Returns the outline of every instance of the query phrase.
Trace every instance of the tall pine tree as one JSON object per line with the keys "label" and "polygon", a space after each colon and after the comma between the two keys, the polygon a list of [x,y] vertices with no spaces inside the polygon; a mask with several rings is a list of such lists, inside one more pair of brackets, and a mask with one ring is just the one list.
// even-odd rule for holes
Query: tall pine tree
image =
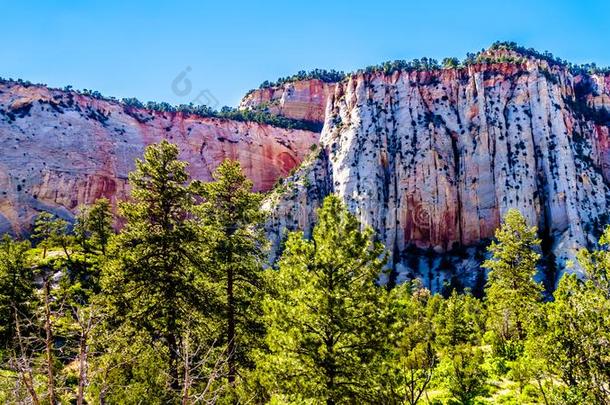
{"label": "tall pine tree", "polygon": [[[177,395],[181,390],[179,374],[180,354],[180,342],[186,331],[194,324],[205,322],[204,316],[208,307],[205,294],[206,289],[203,273],[205,246],[202,242],[202,233],[194,212],[196,194],[186,170],[187,163],[178,160],[178,147],[165,141],[147,148],[143,160],[136,160],[136,170],[129,175],[132,201],[122,203],[119,210],[127,222],[109,252],[110,259],[104,270],[102,281],[103,292],[107,300],[111,321],[123,324],[125,331],[144,331],[151,344],[165,346],[163,357],[167,359],[165,370],[158,370],[166,373],[171,391]],[[130,339],[116,339],[127,343]]]}
{"label": "tall pine tree", "polygon": [[380,361],[386,338],[386,290],[377,286],[376,281],[384,266],[383,247],[372,241],[372,230],[361,231],[359,221],[348,212],[337,196],[330,196],[325,199],[323,206],[318,212],[319,221],[313,231],[312,239],[307,241],[299,231],[290,234],[276,274],[271,274],[276,291],[264,301],[264,318],[268,333],[266,339],[269,351],[262,354],[258,362],[258,369],[262,383],[271,394],[289,401],[334,404],[368,402],[379,398],[381,385],[378,379]]}
{"label": "tall pine tree", "polygon": [[234,385],[240,367],[252,367],[250,352],[262,337],[262,326],[260,322],[260,301],[263,290],[261,274],[265,257],[265,249],[266,243],[262,226],[263,214],[261,208],[262,194],[252,192],[252,182],[246,178],[237,161],[225,160],[216,170],[213,175],[213,181],[201,185],[202,202],[199,213],[210,236],[215,242],[210,254],[210,259],[214,264],[211,270],[212,278],[217,287],[218,303],[216,314],[224,325],[221,341],[227,345],[228,380],[230,384]]}
{"label": "tall pine tree", "polygon": [[542,285],[534,280],[536,265],[541,256],[537,251],[540,245],[536,227],[529,227],[525,219],[518,210],[512,209],[507,212],[502,225],[495,233],[495,240],[488,249],[493,257],[483,263],[483,267],[490,269],[486,291],[486,298],[489,314],[488,320],[490,329],[494,335],[494,348],[507,358],[513,359],[521,352],[526,335],[528,322],[535,311],[541,298]]}

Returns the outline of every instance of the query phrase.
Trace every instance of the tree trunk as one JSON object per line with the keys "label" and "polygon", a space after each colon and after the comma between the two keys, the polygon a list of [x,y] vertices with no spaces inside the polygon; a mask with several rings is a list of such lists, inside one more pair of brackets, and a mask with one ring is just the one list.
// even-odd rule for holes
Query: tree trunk
{"label": "tree trunk", "polygon": [[233,287],[234,279],[234,274],[231,261],[229,265],[227,277],[227,295],[228,315],[227,313],[228,320],[227,335],[228,353],[228,357],[227,361],[229,370],[228,371],[228,380],[230,385],[233,386],[236,378],[235,345],[235,307]]}
{"label": "tree trunk", "polygon": [[333,334],[332,328],[335,323],[335,303],[333,298],[334,286],[335,288],[333,269],[327,269],[328,273],[328,293],[326,294],[327,300],[329,323],[326,328],[325,344],[328,358],[325,362],[326,382],[329,397],[326,401],[327,405],[335,405],[335,388],[336,367],[335,354],[335,345],[337,343]]}
{"label": "tree trunk", "polygon": [[87,366],[88,346],[87,341],[88,337],[86,332],[81,333],[79,349],[79,380],[77,398],[77,405],[84,405],[84,389],[87,382]]}
{"label": "tree trunk", "polygon": [[13,309],[15,321],[15,325],[19,349],[24,360],[24,367],[23,371],[19,365],[19,360],[17,355],[15,355],[15,359],[17,364],[17,368],[21,374],[23,382],[26,388],[32,399],[32,403],[35,405],[39,405],[40,402],[34,387],[33,381],[33,376],[30,368],[25,359],[25,349],[23,345],[23,340],[21,334],[20,327],[20,323],[18,313],[16,308],[13,304]]}
{"label": "tree trunk", "polygon": [[190,379],[190,367],[189,338],[188,333],[185,338],[183,347],[184,351],[184,367],[183,388],[182,405],[188,405],[189,401]]}
{"label": "tree trunk", "polygon": [[180,391],[180,384],[178,374],[178,363],[177,340],[173,332],[175,332],[176,328],[175,322],[170,322],[170,325],[168,329],[170,331],[167,337],[169,354],[170,358],[170,373],[171,382],[170,386],[174,392],[179,393]]}
{"label": "tree trunk", "polygon": [[46,335],[45,342],[45,346],[47,366],[47,380],[49,403],[52,405],[56,404],[53,366],[52,351],[53,342],[51,318],[50,303],[50,282],[47,278],[44,285],[44,295],[45,317],[45,331]]}

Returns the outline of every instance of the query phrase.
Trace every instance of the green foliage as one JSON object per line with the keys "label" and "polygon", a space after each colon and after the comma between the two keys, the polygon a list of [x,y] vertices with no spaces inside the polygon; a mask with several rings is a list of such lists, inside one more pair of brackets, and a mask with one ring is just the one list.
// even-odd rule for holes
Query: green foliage
{"label": "green foliage", "polygon": [[71,242],[68,230],[69,225],[67,221],[63,220],[48,212],[42,212],[37,217],[34,224],[32,239],[37,242],[37,247],[42,249],[42,259],[46,258],[47,250],[52,247],[59,246],[66,248]]}
{"label": "green foliage", "polygon": [[309,71],[300,71],[292,76],[282,77],[276,80],[275,82],[265,81],[259,86],[259,89],[278,87],[284,84],[299,81],[316,79],[326,83],[333,83],[341,81],[345,78],[345,73],[340,71],[320,69],[316,69]]}
{"label": "green foliage", "polygon": [[522,345],[527,333],[527,326],[537,308],[537,304],[541,298],[542,286],[534,280],[537,262],[540,258],[539,249],[540,241],[537,237],[537,229],[533,227],[528,227],[525,218],[516,210],[512,209],[507,212],[502,225],[495,233],[496,241],[492,242],[488,250],[492,254],[492,258],[483,263],[483,267],[490,269],[486,291],[486,301],[488,305],[488,326],[491,331],[495,352],[508,359],[515,359],[522,349]]}
{"label": "green foliage", "polygon": [[459,294],[454,290],[449,298],[441,302],[434,318],[434,325],[436,333],[436,342],[442,348],[450,349],[458,345],[467,344],[477,345],[484,329],[484,320],[483,307],[480,301],[476,299],[470,294]]}
{"label": "green foliage", "polygon": [[457,346],[452,350],[451,355],[445,358],[443,363],[439,367],[439,372],[442,377],[444,385],[455,400],[460,404],[473,404],[477,398],[486,394],[488,389],[486,385],[487,373],[483,367],[483,353],[480,349],[467,346]]}
{"label": "green foliage", "polygon": [[276,290],[264,300],[264,320],[267,327],[267,351],[262,353],[258,361],[259,377],[271,396],[278,396],[294,401],[338,403],[372,401],[379,396],[378,370],[386,337],[384,332],[386,292],[374,284],[383,267],[382,246],[371,241],[372,230],[360,231],[360,225],[354,216],[349,214],[338,198],[330,195],[318,212],[319,219],[310,242],[297,232],[290,234],[276,274],[270,275]]}
{"label": "green foliage", "polygon": [[430,302],[434,300],[431,296],[429,291],[423,288],[417,282],[401,284],[392,290],[389,297],[389,312],[391,319],[389,326],[390,341],[385,356],[383,367],[384,402],[416,404],[422,399],[431,382],[438,359],[434,336],[433,322],[429,314]]}
{"label": "green foliage", "polygon": [[212,281],[222,293],[214,307],[214,314],[223,325],[223,334],[218,341],[227,345],[228,361],[228,378],[233,385],[240,368],[252,368],[251,349],[259,345],[263,334],[263,328],[260,321],[261,315],[260,301],[265,288],[262,277],[263,264],[265,257],[266,241],[262,226],[264,216],[261,208],[262,194],[252,193],[252,182],[246,178],[238,162],[226,160],[213,173],[213,182],[200,185],[203,202],[198,209],[198,213],[207,229],[208,237],[216,241],[210,250],[208,259],[215,263],[210,272]]}
{"label": "green foliage", "polygon": [[101,198],[94,202],[91,206],[82,208],[76,219],[74,230],[75,236],[83,250],[87,252],[92,251],[98,251],[105,255],[107,247],[111,237],[114,233],[112,226],[113,220],[109,199]]}
{"label": "green foliage", "polygon": [[169,361],[159,370],[169,374],[171,388],[177,392],[180,388],[178,380],[179,364],[179,346],[182,336],[191,329],[198,329],[210,310],[206,293],[209,289],[204,278],[205,264],[202,253],[203,230],[196,220],[195,206],[196,188],[189,180],[186,170],[186,163],[178,160],[178,150],[176,146],[163,141],[146,149],[143,160],[136,160],[136,170],[129,176],[132,200],[121,204],[120,210],[127,222],[109,250],[110,259],[102,274],[103,293],[109,313],[108,323],[128,326],[118,330],[142,330],[156,344],[163,341]]}
{"label": "green foliage", "polygon": [[587,275],[587,280],[580,280],[574,275],[564,275],[554,294],[554,301],[545,305],[543,314],[539,318],[533,329],[529,350],[533,356],[542,361],[544,371],[561,382],[550,389],[550,394],[560,402],[568,404],[606,403],[609,396],[610,375],[610,254],[607,249],[610,239],[610,229],[608,227],[600,239],[601,249],[593,251],[581,250],[578,256],[579,262]]}
{"label": "green foliage", "polygon": [[442,60],[442,64],[443,68],[448,69],[454,69],[459,67],[460,63],[458,59],[459,58],[451,57],[447,57],[449,58],[445,58]]}
{"label": "green foliage", "polygon": [[92,374],[87,397],[90,403],[153,404],[162,404],[171,403],[176,397],[170,390],[171,383],[170,378],[166,371],[169,360],[167,349],[161,341],[151,340],[147,333],[134,330],[127,330],[128,326],[124,325],[120,329],[107,334],[97,336],[97,344],[114,350],[108,350],[103,355],[94,357],[91,362]]}
{"label": "green foliage", "polygon": [[0,343],[2,347],[0,355],[4,349],[18,349],[12,346],[16,341],[15,337],[18,318],[30,316],[32,312],[31,303],[34,299],[34,274],[27,253],[30,247],[30,242],[18,242],[11,239],[8,235],[4,235],[0,241]]}
{"label": "green foliage", "polygon": [[440,67],[437,60],[432,58],[423,57],[419,59],[413,59],[412,61],[402,60],[387,61],[378,65],[369,66],[364,69],[359,70],[355,73],[383,73],[388,75],[398,71],[421,71],[438,70]]}

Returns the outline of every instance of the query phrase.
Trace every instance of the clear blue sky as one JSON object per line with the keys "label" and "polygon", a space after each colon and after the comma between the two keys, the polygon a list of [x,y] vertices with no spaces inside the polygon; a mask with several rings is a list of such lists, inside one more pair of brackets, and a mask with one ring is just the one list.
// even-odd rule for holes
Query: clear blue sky
{"label": "clear blue sky", "polygon": [[[347,71],[393,59],[409,59],[425,56],[441,59],[446,56],[464,57],[467,52],[475,52],[497,40],[512,40],[540,51],[548,50],[557,56],[578,63],[594,61],[599,65],[610,65],[610,0],[519,0],[489,1],[426,0],[344,1],[172,1],[13,1],[0,1],[3,17],[0,26],[0,76],[25,79],[58,87],[70,84],[77,88],[98,89],[103,95],[179,103],[191,101],[199,92],[207,89],[224,105],[236,105],[243,94],[263,81],[294,73],[302,69],[323,68]],[[172,91],[172,80],[187,67],[191,69],[187,76],[192,84],[191,93],[181,96]]]}

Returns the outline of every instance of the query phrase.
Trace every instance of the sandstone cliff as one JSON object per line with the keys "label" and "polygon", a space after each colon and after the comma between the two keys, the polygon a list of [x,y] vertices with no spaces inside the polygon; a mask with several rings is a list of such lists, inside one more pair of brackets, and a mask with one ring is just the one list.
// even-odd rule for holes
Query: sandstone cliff
{"label": "sandstone cliff", "polygon": [[314,122],[322,124],[324,122],[326,103],[329,97],[334,91],[336,83],[328,83],[318,79],[311,79],[285,83],[281,85],[260,89],[254,90],[247,94],[240,103],[239,109],[262,109],[274,114],[289,118]]}
{"label": "sandstone cliff", "polygon": [[256,123],[242,122],[177,113],[166,113],[128,107],[117,102],[101,100],[68,91],[53,90],[40,86],[26,86],[13,82],[3,82],[0,88],[0,233],[8,231],[18,233],[28,227],[39,210],[47,210],[69,219],[78,206],[104,196],[114,201],[127,195],[127,175],[134,167],[134,159],[140,158],[146,145],[166,139],[179,145],[182,158],[190,162],[189,170],[194,178],[208,180],[212,171],[225,158],[238,159],[258,190],[269,190],[280,176],[284,176],[299,163],[312,145],[318,142],[319,133],[299,130],[289,130]]}
{"label": "sandstone cliff", "polygon": [[356,74],[335,86],[328,102],[320,149],[312,155],[295,175],[287,178],[267,202],[271,215],[268,225],[270,237],[278,249],[285,230],[301,229],[308,233],[315,218],[315,210],[328,193],[339,194],[362,222],[373,227],[390,252],[394,281],[418,276],[430,288],[438,291],[448,282],[479,288],[485,277],[480,268],[482,243],[492,236],[504,213],[511,207],[517,207],[541,232],[549,284],[562,271],[577,249],[595,242],[595,232],[606,222],[610,199],[610,168],[608,115],[604,109],[609,107],[610,77],[573,75],[564,67],[525,57],[522,62],[475,64],[464,68],[427,71],[399,71],[389,74],[378,72]]}

